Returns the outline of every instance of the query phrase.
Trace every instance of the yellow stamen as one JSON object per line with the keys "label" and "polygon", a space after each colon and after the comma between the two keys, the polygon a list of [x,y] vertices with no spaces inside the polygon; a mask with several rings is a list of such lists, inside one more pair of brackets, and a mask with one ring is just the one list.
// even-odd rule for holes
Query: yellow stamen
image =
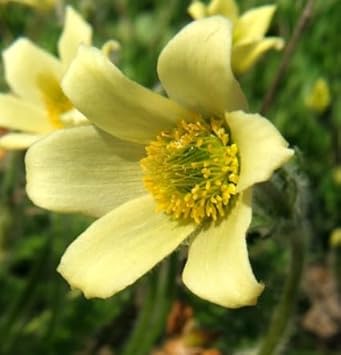
{"label": "yellow stamen", "polygon": [[57,79],[50,75],[45,74],[41,74],[38,79],[37,84],[42,96],[42,100],[45,106],[50,120],[55,128],[63,128],[63,124],[60,119],[60,115],[72,109],[73,107],[72,103],[69,100],[64,94]]}
{"label": "yellow stamen", "polygon": [[203,120],[195,122],[188,122],[182,121],[172,130],[161,132],[146,148],[147,156],[140,161],[145,174],[144,179],[145,186],[153,195],[157,203],[158,210],[163,211],[178,218],[191,219],[198,224],[207,219],[216,220],[225,215],[236,193],[236,186],[239,175],[239,165],[238,148],[236,144],[230,141],[229,131],[222,120],[212,118],[208,123]]}

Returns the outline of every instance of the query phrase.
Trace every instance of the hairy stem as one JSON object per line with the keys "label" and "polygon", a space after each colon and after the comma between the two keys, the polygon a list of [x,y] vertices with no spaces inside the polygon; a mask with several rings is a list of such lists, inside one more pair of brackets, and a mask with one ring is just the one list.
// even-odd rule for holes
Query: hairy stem
{"label": "hairy stem", "polygon": [[146,355],[150,353],[151,348],[164,328],[164,324],[166,321],[167,313],[170,308],[176,275],[176,266],[177,264],[176,255],[172,255],[159,266],[155,274],[149,276],[148,294],[145,298],[145,302],[137,320],[134,330],[131,336],[121,354],[124,355]]}
{"label": "hairy stem", "polygon": [[304,236],[307,234],[306,227],[304,227],[295,231],[289,236],[290,242],[291,261],[287,279],[283,291],[282,297],[274,312],[272,319],[270,323],[268,332],[265,337],[258,353],[258,355],[265,355],[276,354],[276,352],[282,343],[282,340],[289,323],[290,317],[295,307],[301,278],[303,269],[304,259],[304,243],[305,245]]}

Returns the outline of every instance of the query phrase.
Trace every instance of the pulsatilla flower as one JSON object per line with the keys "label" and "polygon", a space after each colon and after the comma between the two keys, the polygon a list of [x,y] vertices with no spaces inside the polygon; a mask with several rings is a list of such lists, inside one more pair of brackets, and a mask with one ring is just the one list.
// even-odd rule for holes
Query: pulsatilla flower
{"label": "pulsatilla flower", "polygon": [[25,149],[44,134],[69,125],[78,124],[86,122],[85,118],[73,108],[72,104],[62,91],[60,84],[63,75],[76,53],[80,43],[91,44],[92,28],[72,8],[68,6],[63,32],[59,40],[58,46],[60,61],[25,38],[20,38],[7,49],[3,53],[5,76],[12,93],[0,94],[0,126],[12,130],[0,139],[0,147],[7,149]]}
{"label": "pulsatilla flower", "polygon": [[195,21],[177,34],[162,51],[158,61],[158,75],[170,99],[152,92],[129,80],[99,50],[82,46],[65,77],[63,84],[64,91],[75,105],[95,126],[77,127],[55,133],[33,145],[27,155],[27,190],[31,199],[40,206],[56,211],[79,212],[101,217],[71,244],[62,258],[58,270],[72,286],[83,291],[86,297],[108,297],[130,285],[185,241],[190,244],[188,258],[183,275],[184,282],[191,291],[203,298],[220,305],[232,308],[254,304],[264,286],[256,281],[249,262],[245,237],[251,218],[251,186],[270,177],[273,172],[292,156],[292,151],[274,126],[259,114],[246,114],[246,100],[230,69],[231,28],[229,20],[219,16]]}
{"label": "pulsatilla flower", "polygon": [[195,19],[199,19],[207,16],[222,15],[228,18],[233,24],[232,64],[232,69],[235,74],[242,74],[248,71],[268,50],[273,49],[280,50],[283,48],[284,42],[280,37],[263,37],[267,31],[276,8],[276,5],[265,5],[247,11],[240,16],[238,6],[234,0],[211,0],[207,6],[200,1],[194,0],[188,9],[189,14]]}

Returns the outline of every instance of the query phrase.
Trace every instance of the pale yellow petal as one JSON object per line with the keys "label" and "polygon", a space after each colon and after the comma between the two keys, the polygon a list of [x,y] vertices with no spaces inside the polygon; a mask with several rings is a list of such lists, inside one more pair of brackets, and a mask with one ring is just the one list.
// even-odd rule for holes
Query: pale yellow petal
{"label": "pale yellow petal", "polygon": [[102,45],[101,49],[102,53],[113,63],[115,64],[119,63],[120,58],[122,50],[122,48],[120,42],[112,39],[107,41]]}
{"label": "pale yellow petal", "polygon": [[58,43],[59,54],[61,59],[64,70],[67,69],[77,52],[78,48],[81,43],[89,45],[91,44],[92,34],[92,29],[90,25],[85,21],[83,19],[80,14],[75,11],[71,6],[68,6],[66,10],[64,28]]}
{"label": "pale yellow petal", "polygon": [[235,1],[233,0],[211,0],[210,4],[208,6],[208,13],[210,16],[215,15],[222,15],[226,17],[234,23],[237,19],[239,14],[239,10],[237,5]]}
{"label": "pale yellow petal", "polygon": [[191,116],[189,112],[173,102],[141,86],[125,77],[113,63],[100,51],[95,48],[81,46],[63,81],[64,90],[76,107],[93,123],[104,130],[119,138],[139,143],[147,143],[164,129],[173,127],[176,121]]}
{"label": "pale yellow petal", "polygon": [[71,109],[71,110],[64,113],[60,115],[60,120],[65,128],[67,128],[79,126],[83,126],[90,125],[91,123],[82,113],[75,109]]}
{"label": "pale yellow petal", "polygon": [[239,18],[234,27],[233,36],[234,44],[239,44],[248,43],[252,41],[257,41],[263,38],[269,27],[271,20],[276,9],[276,5],[265,5],[250,10],[246,12],[241,16]]}
{"label": "pale yellow petal", "polygon": [[248,71],[267,51],[271,49],[280,50],[284,47],[284,43],[283,39],[276,37],[268,37],[261,40],[254,42],[238,45],[234,46],[232,52],[232,64],[233,72],[240,75]]}
{"label": "pale yellow petal", "polygon": [[21,150],[26,149],[32,145],[34,143],[43,137],[42,135],[35,134],[13,133],[9,133],[0,137],[0,148],[2,148],[8,150]]}
{"label": "pale yellow petal", "polygon": [[3,53],[3,57],[5,69],[5,78],[11,89],[19,96],[37,104],[42,105],[42,93],[40,87],[40,82],[46,78],[51,78],[51,80],[59,81],[62,73],[62,67],[58,60],[47,52],[41,49],[25,38],[21,38],[16,41],[7,49]]}
{"label": "pale yellow petal", "polygon": [[248,114],[241,111],[226,114],[225,117],[231,131],[232,139],[238,146],[240,157],[240,177],[237,186],[237,191],[239,192],[244,190],[256,183],[268,180],[274,171],[288,161],[293,156],[294,151],[287,148],[288,144],[281,135],[274,125],[268,120],[258,114]]}
{"label": "pale yellow petal", "polygon": [[264,286],[258,283],[252,271],[248,256],[246,240],[246,233],[251,221],[252,212],[250,198],[251,193],[249,191],[242,196],[240,196],[235,205],[228,215],[217,225],[213,224],[204,229],[194,240],[190,246],[188,258],[183,274],[183,280],[187,287],[194,293],[200,297],[209,301],[228,308],[236,308],[249,305],[254,305]]}
{"label": "pale yellow petal", "polygon": [[89,298],[94,297],[107,298],[120,291],[134,282],[174,250],[193,230],[193,225],[182,225],[161,213],[155,213],[155,206],[152,196],[147,196],[131,201],[110,212],[96,222],[70,245],[63,256],[58,270],[71,286],[80,290]]}
{"label": "pale yellow petal", "polygon": [[126,201],[145,194],[142,178],[142,173],[139,162],[144,153],[144,146],[121,141],[90,126],[60,130],[31,147],[26,156],[27,182],[27,193],[34,203],[41,207],[59,212],[77,212],[94,216],[101,216]]}
{"label": "pale yellow petal", "polygon": [[215,16],[195,21],[188,25],[173,38],[163,50],[159,58],[158,71],[160,79],[169,96],[181,104],[204,115],[215,115],[222,116],[225,111],[245,109],[246,101],[239,85],[232,73],[230,64],[231,50],[231,23],[223,17]]}
{"label": "pale yellow petal", "polygon": [[207,8],[205,4],[203,2],[199,1],[193,1],[189,6],[187,10],[190,16],[195,20],[203,18],[206,16],[207,16]]}
{"label": "pale yellow petal", "polygon": [[12,95],[6,94],[0,94],[0,127],[17,130],[36,133],[45,133],[54,130],[54,127],[52,123],[48,118],[47,113],[43,109]]}

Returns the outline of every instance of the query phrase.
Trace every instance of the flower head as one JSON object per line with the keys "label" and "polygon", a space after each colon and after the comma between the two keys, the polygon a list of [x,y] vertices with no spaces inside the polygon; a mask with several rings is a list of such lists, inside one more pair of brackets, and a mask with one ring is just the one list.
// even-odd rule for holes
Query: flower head
{"label": "flower head", "polygon": [[246,243],[246,232],[251,220],[251,186],[268,179],[274,171],[289,159],[293,153],[274,126],[264,118],[256,114],[245,113],[246,101],[238,83],[233,76],[229,62],[231,46],[231,24],[224,17],[212,17],[193,22],[176,35],[163,50],[158,61],[158,74],[169,98],[165,98],[129,80],[96,48],[81,47],[63,82],[64,91],[74,104],[94,125],[59,131],[33,145],[27,153],[27,190],[31,199],[40,206],[57,211],[80,212],[100,217],[95,223],[71,244],[63,256],[58,270],[72,286],[82,290],[87,297],[109,297],[134,282],[186,240],[190,242],[188,259],[183,274],[183,279],[188,288],[201,297],[217,304],[232,308],[254,304],[264,287],[255,280],[248,258]]}
{"label": "flower head", "polygon": [[197,19],[209,16],[220,15],[227,17],[233,24],[232,66],[234,74],[243,74],[249,70],[265,52],[273,48],[279,50],[283,48],[284,42],[281,38],[275,37],[264,37],[267,31],[276,8],[276,5],[267,5],[258,7],[247,11],[243,14],[239,16],[239,8],[234,0],[211,0],[207,6],[200,1],[194,0],[188,9],[189,14],[195,19]]}
{"label": "flower head", "polygon": [[0,125],[13,131],[0,138],[0,146],[7,149],[22,149],[26,148],[44,134],[69,125],[86,122],[84,116],[75,110],[71,102],[64,94],[61,87],[61,78],[75,55],[80,43],[91,44],[92,29],[72,8],[68,6],[63,32],[59,40],[58,47],[60,59],[54,57],[25,38],[18,39],[7,49],[3,53],[3,57],[5,69],[5,77],[11,90],[9,94],[0,94]]}

